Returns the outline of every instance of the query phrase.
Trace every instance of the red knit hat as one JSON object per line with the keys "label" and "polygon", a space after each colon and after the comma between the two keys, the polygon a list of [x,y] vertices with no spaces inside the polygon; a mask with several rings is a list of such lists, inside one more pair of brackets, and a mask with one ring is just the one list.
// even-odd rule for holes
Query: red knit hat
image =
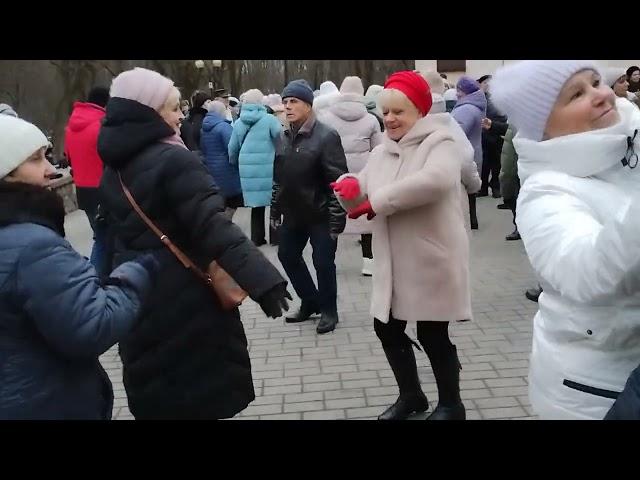
{"label": "red knit hat", "polygon": [[411,71],[400,71],[389,76],[384,85],[384,89],[395,89],[403,92],[423,115],[427,115],[432,106],[432,97],[430,88],[426,80],[418,73]]}

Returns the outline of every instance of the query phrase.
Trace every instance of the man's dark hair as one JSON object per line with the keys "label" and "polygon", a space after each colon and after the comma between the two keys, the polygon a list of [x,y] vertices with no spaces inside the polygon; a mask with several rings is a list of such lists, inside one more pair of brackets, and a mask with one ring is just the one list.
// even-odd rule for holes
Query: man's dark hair
{"label": "man's dark hair", "polygon": [[444,73],[440,73],[440,77],[444,79],[448,79],[447,75]]}
{"label": "man's dark hair", "polygon": [[99,86],[94,86],[90,91],[88,95],[87,102],[95,104],[105,108],[110,98],[109,89],[105,87]]}
{"label": "man's dark hair", "polygon": [[195,92],[192,98],[192,108],[202,108],[203,105],[206,101],[211,99],[210,95],[205,92],[201,91],[196,91],[198,92]]}
{"label": "man's dark hair", "polygon": [[488,79],[492,78],[492,76],[490,75],[483,75],[476,81],[479,83],[481,83]]}

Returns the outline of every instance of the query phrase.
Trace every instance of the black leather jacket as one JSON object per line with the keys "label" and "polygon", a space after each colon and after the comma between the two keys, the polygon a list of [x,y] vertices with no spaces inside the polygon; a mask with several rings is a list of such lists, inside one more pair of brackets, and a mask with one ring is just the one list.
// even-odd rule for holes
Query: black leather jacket
{"label": "black leather jacket", "polygon": [[344,152],[339,134],[332,128],[316,120],[313,114],[295,133],[289,128],[283,132],[276,150],[271,211],[271,218],[276,219],[283,215],[285,224],[293,225],[306,225],[329,221],[330,233],[343,233],[347,215],[338,202],[329,184],[348,171]]}

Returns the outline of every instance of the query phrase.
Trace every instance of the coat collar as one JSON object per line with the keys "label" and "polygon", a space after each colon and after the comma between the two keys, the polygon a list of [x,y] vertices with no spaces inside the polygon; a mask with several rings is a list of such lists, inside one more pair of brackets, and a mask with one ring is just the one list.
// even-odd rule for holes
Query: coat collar
{"label": "coat collar", "polygon": [[440,134],[443,139],[448,138],[453,139],[450,123],[450,114],[431,114],[419,119],[409,131],[397,142],[391,139],[385,134],[383,143],[385,148],[388,152],[396,155],[400,155],[401,151],[407,147],[422,143],[429,136],[435,134]]}
{"label": "coat collar", "polygon": [[65,233],[64,226],[65,210],[62,198],[54,192],[46,188],[22,183],[14,183],[0,180],[0,227],[20,223],[33,223],[47,227],[64,237]]}
{"label": "coat collar", "polygon": [[[317,122],[316,117],[313,111],[310,114],[310,115],[297,132],[296,135],[311,136],[313,130]],[[293,130],[291,126],[289,126],[285,131],[286,136],[291,136]]]}

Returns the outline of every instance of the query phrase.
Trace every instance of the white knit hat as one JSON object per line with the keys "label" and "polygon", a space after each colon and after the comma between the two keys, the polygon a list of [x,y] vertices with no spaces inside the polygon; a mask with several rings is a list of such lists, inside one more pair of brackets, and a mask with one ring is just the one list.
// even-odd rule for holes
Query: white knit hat
{"label": "white knit hat", "polygon": [[371,84],[368,88],[365,94],[367,98],[375,99],[377,96],[384,88],[383,86],[375,84]]}
{"label": "white knit hat", "polygon": [[364,96],[364,89],[362,81],[359,77],[355,76],[346,76],[343,81],[340,88],[340,94],[351,94],[359,96]]}
{"label": "white knit hat", "polygon": [[46,137],[39,128],[32,124],[21,119],[7,115],[0,115],[0,179],[2,179],[25,161],[40,148],[47,147],[49,143]]}
{"label": "white knit hat", "polygon": [[496,72],[489,86],[492,100],[495,106],[508,117],[509,121],[516,127],[522,137],[536,141],[542,141],[547,121],[559,94],[562,88],[569,78],[580,71],[590,69],[600,73],[599,69],[593,61],[581,60],[528,60],[503,67]]}
{"label": "white knit hat", "polygon": [[251,89],[243,93],[243,104],[262,104],[262,100],[265,95],[258,89]]}
{"label": "white knit hat", "polygon": [[622,68],[614,67],[610,67],[605,69],[603,73],[604,75],[604,81],[608,86],[613,87],[617,80],[624,76],[626,77],[626,69]]}
{"label": "white knit hat", "polygon": [[320,86],[320,91],[319,96],[321,96],[331,94],[338,93],[339,91],[335,84],[331,81],[324,81]]}

